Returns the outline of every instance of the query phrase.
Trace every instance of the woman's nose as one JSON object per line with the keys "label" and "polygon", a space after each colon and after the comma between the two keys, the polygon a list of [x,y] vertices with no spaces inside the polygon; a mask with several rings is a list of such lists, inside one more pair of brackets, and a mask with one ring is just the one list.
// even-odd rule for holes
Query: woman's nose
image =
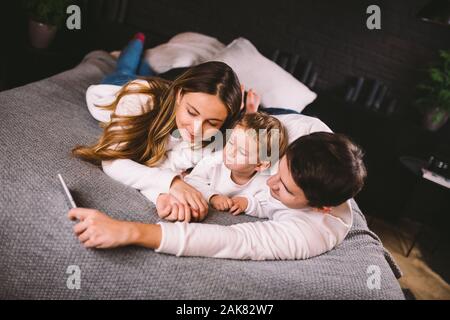
{"label": "woman's nose", "polygon": [[200,121],[195,120],[193,126],[193,131],[194,136],[202,136],[203,132],[203,123]]}

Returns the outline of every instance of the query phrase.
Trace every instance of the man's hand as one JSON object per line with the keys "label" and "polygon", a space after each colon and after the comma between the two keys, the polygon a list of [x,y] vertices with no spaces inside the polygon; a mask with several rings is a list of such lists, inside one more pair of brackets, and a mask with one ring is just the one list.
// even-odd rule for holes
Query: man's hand
{"label": "man's hand", "polygon": [[179,201],[173,196],[169,194],[160,194],[157,199],[156,208],[157,208],[158,216],[163,219],[170,221],[183,221],[187,222],[194,221],[202,221],[207,215],[208,211],[201,211],[193,209],[188,205],[183,204]]}
{"label": "man's hand", "polygon": [[108,216],[104,213],[94,209],[82,208],[74,208],[69,211],[68,215],[69,219],[80,221],[74,226],[73,230],[81,243],[87,248],[99,248],[103,249],[108,248],[114,248],[131,244],[133,235],[133,226],[130,222],[116,220]]}
{"label": "man's hand", "polygon": [[218,195],[213,195],[210,199],[210,203],[213,208],[220,211],[228,211],[233,205],[232,199],[226,196],[220,195],[216,194]]}
{"label": "man's hand", "polygon": [[244,212],[245,212],[246,209],[248,205],[248,201],[246,197],[245,197],[236,196],[231,198],[233,205],[229,210],[230,213],[234,215],[238,215]]}

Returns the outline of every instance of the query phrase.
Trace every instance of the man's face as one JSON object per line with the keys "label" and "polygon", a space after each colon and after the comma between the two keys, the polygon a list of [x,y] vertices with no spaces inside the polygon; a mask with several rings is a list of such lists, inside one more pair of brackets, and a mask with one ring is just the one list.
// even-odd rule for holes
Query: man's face
{"label": "man's face", "polygon": [[299,209],[308,206],[308,202],[302,189],[298,186],[297,186],[292,177],[290,171],[288,167],[286,156],[283,156],[279,163],[279,168],[277,173],[273,175],[267,180],[267,184],[270,188],[270,192],[273,197],[281,202],[286,206],[293,209]]}

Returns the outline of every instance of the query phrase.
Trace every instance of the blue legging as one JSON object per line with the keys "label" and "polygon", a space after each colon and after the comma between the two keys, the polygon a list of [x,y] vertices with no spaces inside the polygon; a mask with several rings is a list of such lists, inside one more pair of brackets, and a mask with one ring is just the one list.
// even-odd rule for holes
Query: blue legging
{"label": "blue legging", "polygon": [[116,68],[114,72],[106,76],[102,79],[101,84],[108,84],[117,85],[121,86],[128,82],[136,79],[140,76],[152,76],[156,73],[151,69],[149,65],[144,58],[141,58],[143,50],[143,42],[139,39],[132,39],[128,44],[122,51],[117,61]]}

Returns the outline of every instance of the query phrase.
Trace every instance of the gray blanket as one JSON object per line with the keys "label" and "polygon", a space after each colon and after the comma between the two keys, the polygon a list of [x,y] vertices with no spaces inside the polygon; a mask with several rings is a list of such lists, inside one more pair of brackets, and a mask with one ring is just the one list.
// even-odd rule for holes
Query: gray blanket
{"label": "gray blanket", "polygon": [[[369,231],[364,217],[354,201],[354,224],[345,241],[334,250],[312,259],[300,261],[241,261],[207,258],[175,257],[136,247],[129,247],[111,250],[87,250],[80,245],[72,231],[74,223],[67,219],[68,206],[56,175],[61,172],[80,206],[97,208],[118,219],[152,222],[159,221],[153,205],[136,190],[116,182],[103,173],[101,168],[72,157],[69,152],[74,145],[92,143],[101,131],[97,121],[90,116],[85,103],[85,93],[88,86],[99,82],[103,75],[114,68],[114,61],[106,52],[97,51],[89,54],[76,68],[41,81],[0,93],[0,153],[1,157],[0,230],[0,299],[22,298],[100,299],[110,298],[163,299],[404,299],[396,277],[400,277],[400,271],[375,234]],[[232,224],[256,220],[247,216],[236,217],[212,212],[204,223]],[[370,276],[380,276],[379,288]],[[72,281],[78,274],[80,282]]]}

